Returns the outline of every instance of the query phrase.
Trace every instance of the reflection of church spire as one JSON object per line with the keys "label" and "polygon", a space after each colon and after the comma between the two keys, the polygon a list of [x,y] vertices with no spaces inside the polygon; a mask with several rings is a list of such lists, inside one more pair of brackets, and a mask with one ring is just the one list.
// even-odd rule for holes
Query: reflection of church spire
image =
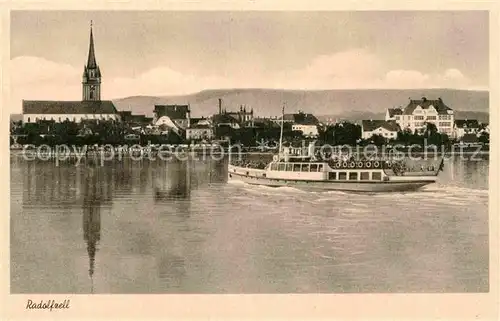
{"label": "reflection of church spire", "polygon": [[87,245],[87,251],[89,259],[89,277],[91,278],[92,286],[92,293],[93,291],[93,278],[95,267],[95,260],[97,248],[97,244],[100,239],[100,205],[101,207],[99,183],[94,173],[89,173],[89,175],[85,181],[83,205],[83,225],[84,239]]}

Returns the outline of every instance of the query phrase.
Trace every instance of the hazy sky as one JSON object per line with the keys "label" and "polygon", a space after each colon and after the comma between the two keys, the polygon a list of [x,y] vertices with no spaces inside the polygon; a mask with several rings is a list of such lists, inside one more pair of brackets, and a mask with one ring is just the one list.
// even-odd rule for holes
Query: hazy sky
{"label": "hazy sky", "polygon": [[11,95],[13,112],[20,110],[20,99],[52,99],[81,100],[81,77],[88,52],[89,24],[93,19],[96,56],[103,75],[102,98],[107,99],[136,95],[184,94],[205,89],[250,87],[257,88],[318,89],[351,88],[428,88],[437,87],[479,89],[488,89],[489,55],[488,11],[438,12],[413,11],[409,12],[150,12],[16,11],[11,13]]}

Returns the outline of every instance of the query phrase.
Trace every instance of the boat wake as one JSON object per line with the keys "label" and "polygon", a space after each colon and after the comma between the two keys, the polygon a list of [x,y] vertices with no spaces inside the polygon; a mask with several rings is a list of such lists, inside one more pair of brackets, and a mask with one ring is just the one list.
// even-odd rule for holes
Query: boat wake
{"label": "boat wake", "polygon": [[362,202],[377,199],[389,199],[397,203],[402,202],[421,203],[431,207],[438,204],[446,204],[450,205],[463,206],[468,204],[472,201],[483,203],[488,202],[488,190],[477,189],[455,186],[437,184],[424,187],[418,191],[398,192],[377,193],[365,192],[334,191],[308,191],[292,187],[273,187],[261,185],[254,185],[239,181],[230,181],[230,183],[242,187],[245,192],[255,195],[264,195],[272,197],[289,197],[295,195],[300,195],[299,202],[308,202],[314,204],[327,203],[331,201],[340,201],[347,204],[352,204],[355,202]]}

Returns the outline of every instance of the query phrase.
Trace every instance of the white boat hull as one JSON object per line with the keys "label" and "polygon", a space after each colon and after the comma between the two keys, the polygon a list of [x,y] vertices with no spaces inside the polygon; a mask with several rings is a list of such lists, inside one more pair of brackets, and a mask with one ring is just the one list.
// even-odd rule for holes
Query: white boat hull
{"label": "white boat hull", "polygon": [[368,192],[386,192],[413,191],[429,184],[435,183],[437,178],[435,176],[415,177],[416,178],[401,176],[393,180],[381,181],[334,181],[324,180],[320,181],[316,180],[300,180],[286,179],[266,178],[261,175],[247,175],[238,171],[230,170],[228,174],[228,181],[238,181],[253,185],[259,185],[271,187],[291,187],[307,191],[337,191]]}

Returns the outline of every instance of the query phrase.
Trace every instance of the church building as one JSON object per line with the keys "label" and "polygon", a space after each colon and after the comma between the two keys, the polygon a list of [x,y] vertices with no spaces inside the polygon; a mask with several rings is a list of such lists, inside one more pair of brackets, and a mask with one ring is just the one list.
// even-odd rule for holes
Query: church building
{"label": "church building", "polygon": [[23,123],[33,123],[43,120],[51,120],[57,122],[71,121],[72,122],[80,122],[83,120],[119,120],[119,115],[112,101],[101,100],[101,84],[102,80],[100,68],[96,61],[92,28],[91,22],[90,31],[90,42],[87,62],[84,68],[82,79],[82,101],[53,101],[23,100],[22,106],[23,112]]}

